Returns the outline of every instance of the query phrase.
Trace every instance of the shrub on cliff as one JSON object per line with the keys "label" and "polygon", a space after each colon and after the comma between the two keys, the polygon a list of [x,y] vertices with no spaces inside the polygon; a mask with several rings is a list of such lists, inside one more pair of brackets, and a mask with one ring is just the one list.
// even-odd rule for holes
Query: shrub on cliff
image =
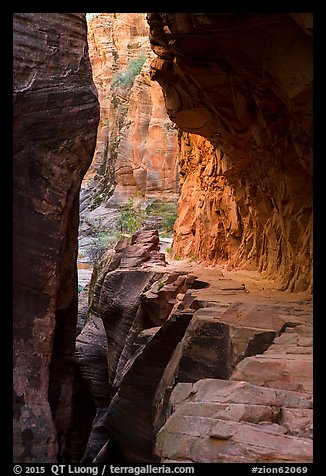
{"label": "shrub on cliff", "polygon": [[169,234],[173,233],[173,228],[175,221],[177,217],[177,203],[173,202],[166,202],[156,201],[146,207],[146,213],[147,217],[155,218],[156,217],[158,221],[157,227],[161,233]]}
{"label": "shrub on cliff", "polygon": [[86,20],[89,21],[96,17],[97,16],[101,14],[102,13],[86,13]]}
{"label": "shrub on cliff", "polygon": [[100,231],[96,236],[92,238],[91,244],[87,247],[86,252],[90,262],[94,264],[100,259],[104,252],[111,248],[113,248],[118,240],[116,235],[107,233],[108,232]]}
{"label": "shrub on cliff", "polygon": [[129,89],[131,88],[136,77],[140,72],[146,60],[146,56],[143,54],[138,57],[130,60],[129,61],[125,70],[116,74],[113,76],[111,84],[114,89],[118,89],[119,87],[123,87]]}
{"label": "shrub on cliff", "polygon": [[122,233],[126,233],[132,235],[141,228],[143,221],[145,217],[145,213],[142,208],[140,204],[135,206],[134,202],[130,197],[128,202],[120,207],[120,215],[118,220],[118,224],[117,229]]}

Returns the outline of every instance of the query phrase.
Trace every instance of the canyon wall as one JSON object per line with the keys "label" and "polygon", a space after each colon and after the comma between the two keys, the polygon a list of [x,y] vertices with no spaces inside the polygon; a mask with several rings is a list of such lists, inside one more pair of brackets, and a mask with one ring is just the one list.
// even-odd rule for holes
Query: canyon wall
{"label": "canyon wall", "polygon": [[77,309],[77,272],[76,268],[79,197],[80,184],[94,153],[99,112],[97,93],[93,83],[88,53],[85,14],[79,13],[14,13],[14,251],[14,447],[14,462],[56,462],[65,458],[69,435]]}
{"label": "canyon wall", "polygon": [[[78,339],[76,356],[74,360],[77,312],[77,234],[80,185],[95,151],[99,106],[88,54],[85,14],[15,13],[14,19],[14,462],[64,462],[78,460],[85,449],[84,462],[125,462],[230,462],[311,462],[312,364],[311,307],[302,299],[292,306],[254,301],[263,297],[248,293],[244,285],[227,279],[218,267],[199,279],[167,263],[159,249],[158,232],[147,231],[133,236],[131,245],[119,242],[96,286],[87,311],[93,312]],[[150,75],[163,87],[166,109],[179,130],[181,192],[173,253],[264,271],[284,289],[303,291],[311,289],[312,246],[311,95],[311,26],[309,14],[256,14],[148,14],[152,47],[158,58],[152,61]],[[115,206],[130,196],[155,197],[158,192],[176,194],[176,165],[171,156],[177,132],[162,115],[158,84],[150,81],[147,66],[135,75],[140,63],[129,63],[144,51],[150,57],[142,38],[147,30],[141,18],[121,22],[120,14],[104,14],[108,20],[105,46],[99,46],[93,69],[101,96],[107,92],[106,80],[112,93],[102,112],[95,164],[87,179],[97,181],[97,198]],[[126,43],[119,70],[108,68],[102,89],[95,65],[104,66],[100,52],[105,49],[117,64],[121,53],[113,44]],[[113,37],[113,24],[121,28]],[[86,449],[87,434],[94,423]],[[239,413],[238,403],[247,405]],[[104,321],[101,328],[93,318]]]}
{"label": "canyon wall", "polygon": [[151,47],[158,57],[151,62],[151,77],[162,86],[168,115],[179,126],[181,189],[178,218],[175,226],[174,253],[182,256],[195,256],[213,264],[225,259],[229,265],[265,272],[281,289],[295,291],[312,290],[312,13],[149,13]]}
{"label": "canyon wall", "polygon": [[131,198],[174,200],[177,196],[178,188],[177,149],[177,128],[170,120],[165,109],[163,96],[160,86],[150,80],[149,71],[150,59],[154,57],[150,47],[148,36],[148,26],[145,13],[101,13],[88,20],[88,37],[94,80],[98,90],[101,110],[96,149],[92,165],[85,177],[83,186],[93,189],[92,209],[103,202],[110,207],[115,207]]}

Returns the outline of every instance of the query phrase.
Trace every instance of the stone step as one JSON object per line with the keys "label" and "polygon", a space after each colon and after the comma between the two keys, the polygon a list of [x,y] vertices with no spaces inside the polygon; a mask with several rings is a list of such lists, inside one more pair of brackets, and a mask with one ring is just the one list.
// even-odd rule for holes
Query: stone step
{"label": "stone step", "polygon": [[263,462],[270,463],[279,462],[303,463],[312,461],[312,441],[307,438],[301,438],[285,435],[275,430],[272,426],[258,425],[242,422],[234,422],[211,418],[189,417],[177,414],[173,414],[161,431],[157,434],[156,449],[156,454],[168,462],[170,454],[173,458],[182,459],[189,459],[197,463],[217,463],[226,462],[242,463],[246,462],[250,463]]}
{"label": "stone step", "polygon": [[[258,356],[262,359],[267,360],[276,359],[282,361],[289,359],[290,360],[294,360],[298,362],[313,362],[313,356],[310,354],[294,353],[286,352],[270,351],[270,350]],[[296,349],[299,347],[293,347]],[[302,348],[305,349],[307,348]]]}
{"label": "stone step", "polygon": [[284,354],[286,359],[288,354],[306,354],[308,355],[313,353],[313,348],[311,347],[304,347],[296,345],[292,345],[284,346],[273,344],[264,354],[264,355],[268,354]]}
{"label": "stone step", "polygon": [[306,395],[289,391],[271,389],[250,384],[243,381],[235,382],[218,379],[204,379],[193,384],[179,383],[173,390],[170,401],[174,412],[158,433],[155,452],[162,462],[180,461],[213,463],[230,462],[264,462],[268,463],[281,462],[312,462],[312,400]]}
{"label": "stone step", "polygon": [[294,391],[312,393],[313,389],[313,373],[312,356],[285,354],[279,356],[271,357],[271,353],[267,356],[263,354],[245,358],[237,366],[230,378],[232,380],[244,380],[257,385],[273,388],[284,389]]}

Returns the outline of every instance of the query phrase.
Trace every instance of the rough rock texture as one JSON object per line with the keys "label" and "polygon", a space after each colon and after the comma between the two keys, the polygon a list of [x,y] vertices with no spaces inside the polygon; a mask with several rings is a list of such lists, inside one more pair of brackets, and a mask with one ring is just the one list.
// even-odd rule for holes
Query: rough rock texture
{"label": "rough rock texture", "polygon": [[[94,380],[90,385],[91,394],[101,378],[100,386],[110,390],[109,405],[95,420],[83,461],[100,463],[191,462],[308,462],[312,460],[312,430],[311,305],[306,301],[278,292],[276,296],[251,293],[243,282],[233,280],[219,269],[194,265],[197,277],[188,271],[193,268],[182,263],[172,266],[160,257],[157,232],[145,231],[134,235],[131,244],[119,243],[115,252],[104,258],[91,285],[91,312],[103,320],[104,326],[100,332],[107,340],[108,375],[99,375],[91,360],[82,369],[86,379]],[[78,338],[89,336],[84,343],[92,350],[97,338],[89,335],[93,325],[91,318]],[[260,366],[257,372],[254,367],[258,361]]]}
{"label": "rough rock texture", "polygon": [[110,400],[109,395],[108,374],[107,351],[107,341],[105,331],[102,320],[92,315],[87,321],[76,341],[76,352],[75,352],[77,364],[82,376],[83,381],[85,382],[89,390],[93,403],[96,408],[96,413],[92,423],[92,429],[88,437],[88,444],[84,453],[84,458],[90,458],[91,462],[96,457],[97,449],[102,447],[107,438],[107,433],[103,427],[102,423],[102,419],[108,408]]}
{"label": "rough rock texture", "polygon": [[179,205],[179,217],[175,227],[174,251],[183,257],[191,254],[213,262],[226,258],[229,264],[264,271],[276,280],[282,288],[297,291],[311,290],[312,280],[312,14],[264,13],[149,13],[148,18],[152,48],[158,57],[152,61],[152,76],[162,87],[169,116],[180,127],[181,169],[183,180]]}
{"label": "rough rock texture", "polygon": [[[227,308],[209,307],[196,311],[182,341],[182,355],[178,367],[178,382],[194,382],[206,377],[229,379],[237,363],[247,356],[259,354],[263,352],[269,347],[276,335],[284,325],[284,321],[280,319],[278,323],[274,322],[284,308],[275,306],[248,305],[240,303],[236,303]],[[263,318],[265,313],[271,315],[270,323]],[[239,319],[239,314],[243,312],[243,319]],[[250,322],[251,315],[255,317]],[[259,320],[261,313],[263,317]]]}
{"label": "rough rock texture", "polygon": [[225,277],[215,269],[203,271],[198,266],[196,271],[200,280],[207,279],[212,285],[207,288],[187,290],[186,296],[191,293],[190,307],[196,310],[183,338],[174,351],[157,387],[153,401],[153,430],[156,437],[156,453],[161,463],[184,462],[302,462],[312,461],[312,334],[311,305],[302,301],[292,302],[287,299],[280,300],[281,293],[273,298],[242,290],[243,285]]}
{"label": "rough rock texture", "polygon": [[[76,350],[76,359],[84,381],[89,389],[96,411],[87,445],[82,461],[88,463],[96,459],[102,461],[103,455],[115,448],[115,458],[119,455],[130,462],[141,461],[146,455],[147,461],[151,461],[153,441],[151,406],[154,392],[172,352],[182,337],[192,315],[192,311],[183,316],[182,311],[178,311],[182,298],[195,280],[195,276],[180,272],[172,272],[167,268],[164,253],[160,253],[158,231],[144,230],[134,234],[129,245],[127,240],[118,243],[113,253],[109,253],[95,266],[89,292],[88,319],[81,319],[85,324],[77,339]],[[129,449],[134,445],[135,435],[138,435],[140,452],[136,451],[130,461]],[[159,327],[153,328],[155,324],[164,325],[167,320],[171,321],[163,331],[164,343],[159,334],[156,338]],[[124,424],[126,413],[134,422],[134,431]],[[137,383],[139,374],[144,389]],[[139,414],[139,422],[135,421],[135,414]],[[148,368],[148,360],[152,361],[153,366]],[[128,386],[128,392],[121,391]],[[117,449],[123,443],[124,449]],[[181,312],[182,316],[174,323]],[[115,398],[117,391],[120,395]]]}
{"label": "rough rock texture", "polygon": [[99,112],[96,89],[93,84],[87,46],[85,15],[80,13],[21,13],[14,15],[14,202],[14,413],[14,462],[55,462],[57,458],[65,459],[66,439],[70,424],[73,366],[77,311],[77,274],[76,270],[79,187],[93,156]]}
{"label": "rough rock texture", "polygon": [[[312,462],[312,440],[306,437],[312,422],[312,403],[309,396],[294,392],[264,388],[243,382],[233,382],[222,380],[207,379],[198,381],[194,384],[178,384],[172,394],[171,401],[174,412],[157,436],[156,445],[156,452],[162,463],[180,462],[243,463],[303,463]],[[302,428],[286,426],[284,415],[290,415],[295,413],[299,414]]]}
{"label": "rough rock texture", "polygon": [[[182,340],[172,356],[158,387],[154,402],[155,412],[155,432],[159,430],[168,416],[170,408],[168,403],[172,388],[179,382],[194,382],[206,378],[243,380],[263,386],[281,388],[309,393],[312,389],[312,365],[311,328],[301,322],[310,322],[310,313],[303,313],[299,316],[295,316],[295,311],[292,307],[276,304],[241,302],[226,303],[206,303],[207,307],[201,308],[195,312]],[[191,307],[196,309],[197,303],[194,290],[190,290],[192,297]],[[305,334],[299,334],[301,328],[305,329]],[[298,342],[303,342],[305,347],[298,345]],[[298,329],[297,333],[293,335],[293,329]]]}
{"label": "rough rock texture", "polygon": [[95,180],[88,185],[93,188],[94,195],[91,203],[93,207],[109,200],[109,206],[114,207],[119,205],[130,197],[150,199],[159,196],[161,200],[170,200],[177,197],[178,188],[177,151],[177,133],[175,125],[171,123],[165,109],[163,96],[160,86],[149,78],[149,59],[153,58],[148,39],[148,27],[145,14],[137,13],[102,13],[88,21],[88,37],[94,80],[98,90],[101,107],[101,117],[98,132],[96,151],[92,165],[85,179],[85,185],[93,176]]}
{"label": "rough rock texture", "polygon": [[238,364],[231,377],[232,380],[245,380],[249,382],[268,387],[285,389],[300,392],[312,393],[313,389],[313,362],[312,331],[311,327],[306,325],[298,325],[293,328],[289,328],[279,337],[274,342],[263,354],[245,358],[243,361]]}
{"label": "rough rock texture", "polygon": [[[94,286],[93,297],[91,303],[91,313],[98,317],[103,321],[108,343],[107,357],[108,361],[108,382],[110,397],[116,392],[123,369],[132,352],[135,337],[145,328],[153,325],[144,317],[142,302],[142,296],[154,283],[164,276],[165,262],[164,254],[159,254],[159,240],[157,231],[141,231],[132,236],[131,244],[119,243],[116,247],[115,254],[109,262],[107,267],[103,268]],[[156,264],[156,269],[149,269]]]}
{"label": "rough rock texture", "polygon": [[181,311],[172,314],[147,343],[139,348],[129,363],[118,391],[112,401],[107,416],[108,431],[111,444],[114,450],[115,461],[121,461],[129,463],[153,462],[153,449],[154,441],[152,404],[157,386],[163,374],[165,368],[176,346],[181,339],[192,316],[191,312]]}

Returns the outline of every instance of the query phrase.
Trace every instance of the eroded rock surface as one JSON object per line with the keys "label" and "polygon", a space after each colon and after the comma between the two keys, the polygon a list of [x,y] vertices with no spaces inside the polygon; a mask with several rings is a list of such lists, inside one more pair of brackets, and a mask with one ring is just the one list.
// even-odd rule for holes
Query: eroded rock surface
{"label": "eroded rock surface", "polygon": [[[308,395],[282,390],[270,389],[250,384],[244,381],[234,382],[222,380],[209,379],[198,381],[194,384],[178,384],[172,394],[171,401],[174,412],[157,436],[156,445],[156,452],[164,463],[180,462],[243,463],[284,463],[303,463],[312,461],[312,441],[307,437],[312,424],[312,402]],[[286,416],[297,414],[296,424],[286,425]],[[300,429],[296,426],[299,420],[301,424]]]}
{"label": "eroded rock surface", "polygon": [[152,49],[158,57],[151,62],[152,76],[162,87],[169,116],[180,127],[180,171],[182,182],[178,218],[175,228],[174,252],[181,256],[193,256],[215,263],[222,259],[230,265],[260,270],[277,280],[280,287],[296,291],[311,289],[312,281],[312,14],[266,13],[148,13]]}
{"label": "eroded rock surface", "polygon": [[129,197],[136,199],[149,199],[172,200],[177,197],[178,187],[177,152],[177,130],[166,113],[162,91],[158,84],[150,80],[149,71],[149,62],[154,56],[150,48],[148,36],[148,26],[145,13],[100,13],[88,22],[88,35],[94,80],[99,92],[99,99],[101,106],[101,116],[99,125],[96,150],[93,163],[84,181],[85,185],[93,176],[95,181],[88,184],[94,192],[90,207],[95,207],[104,202],[111,207],[116,207],[127,201]]}
{"label": "eroded rock surface", "polygon": [[[174,348],[181,339],[192,315],[192,311],[187,312],[179,308],[187,291],[196,278],[186,272],[169,271],[164,254],[159,251],[159,237],[157,231],[144,230],[133,235],[130,245],[127,240],[118,243],[114,252],[107,253],[95,267],[91,283],[86,323],[77,339],[76,359],[82,375],[91,393],[96,410],[91,432],[83,458],[83,462],[105,461],[114,447],[113,458],[121,457],[126,462],[151,461],[154,436],[152,429],[152,414],[151,405],[156,388]],[[123,422],[133,419],[133,428]],[[133,449],[138,439],[137,448]]]}
{"label": "eroded rock surface", "polygon": [[[183,338],[175,349],[158,385],[153,402],[153,428],[156,435],[156,454],[161,462],[306,462],[312,461],[312,387],[313,379],[311,306],[306,303],[278,301],[276,297],[263,300],[261,295],[243,291],[241,284],[220,276],[217,270],[207,270],[207,277],[213,282],[211,287],[186,291],[192,294],[191,307],[196,310]],[[204,275],[197,269],[199,278],[203,279]]]}
{"label": "eroded rock surface", "polygon": [[[158,233],[149,231],[134,236],[131,243],[121,242],[95,266],[88,299],[80,309],[80,324],[85,324],[77,339],[77,370],[73,361],[77,311],[76,261],[79,187],[94,150],[99,108],[88,59],[84,14],[23,14],[14,15],[14,141],[15,177],[14,214],[15,292],[14,341],[14,457],[16,462],[61,462],[79,456],[83,449],[79,440],[71,449],[67,443],[78,412],[86,412],[72,439],[91,431],[82,461],[87,462],[177,462],[311,462],[312,456],[312,351],[311,310],[309,306],[257,301],[242,282],[235,282],[216,269],[210,288],[184,270],[171,270],[159,248]],[[180,14],[148,14],[152,47],[158,58],[151,63],[151,75],[163,87],[168,115],[180,127],[179,136],[182,191],[173,252],[214,262],[224,258],[229,263],[266,271],[284,289],[302,291],[311,290],[311,26],[308,14]],[[161,96],[146,69],[126,88],[128,63],[143,51],[150,57],[143,41],[144,19],[131,15],[131,25],[123,21],[121,14],[107,14],[105,22],[97,27],[109,40],[100,45],[91,29],[101,71],[108,56],[113,60],[104,73],[96,74],[101,96],[106,94],[108,82],[113,104],[106,98],[98,139],[96,179],[100,184],[98,199],[112,199],[112,206],[138,191],[141,197],[152,197],[159,191],[175,192],[175,163],[171,160],[176,132],[162,117]],[[126,68],[120,77],[114,77],[120,64]],[[107,120],[115,122],[110,135]],[[71,421],[71,404],[77,407]]]}
{"label": "eroded rock surface", "polygon": [[231,377],[232,380],[245,380],[255,384],[273,388],[279,388],[301,392],[312,393],[313,389],[313,359],[312,336],[312,329],[310,325],[301,324],[294,327],[287,328],[285,332],[276,339],[266,352],[261,355],[257,355],[246,358],[241,362],[237,366]]}
{"label": "eroded rock surface", "polygon": [[15,13],[14,18],[14,73],[14,278],[14,462],[55,462],[57,457],[65,454],[67,433],[69,432],[77,310],[77,277],[76,268],[79,190],[82,179],[91,161],[95,146],[99,109],[96,90],[92,78],[88,53],[85,15],[80,13]]}
{"label": "eroded rock surface", "polygon": [[[102,267],[102,278],[98,278],[94,295],[94,310],[104,321],[108,345],[108,385],[111,389],[110,404],[98,423],[102,439],[91,436],[87,447],[95,450],[84,457],[95,457],[95,462],[138,463],[158,461],[162,463],[181,462],[312,462],[312,427],[311,306],[308,301],[291,301],[290,294],[285,297],[264,297],[248,290],[243,282],[234,280],[220,269],[195,268],[198,273],[197,278],[190,272],[191,267],[174,266],[172,274],[168,264],[154,266],[146,252],[151,247],[151,253],[157,252],[156,234],[148,231],[136,235],[130,245],[118,245],[115,259],[111,256],[107,262],[109,271]],[[125,252],[131,267],[119,268]],[[260,361],[262,366],[257,372],[249,366]],[[295,372],[292,362],[300,360],[300,369]],[[132,259],[132,248],[136,255]]]}
{"label": "eroded rock surface", "polygon": [[153,452],[154,438],[152,405],[157,386],[176,346],[181,339],[192,316],[192,312],[178,311],[169,317],[166,321],[153,335],[146,344],[140,347],[129,363],[119,388],[111,403],[107,416],[108,431],[111,444],[114,449],[114,455],[115,461],[121,461],[129,463],[149,463],[153,461]]}
{"label": "eroded rock surface", "polygon": [[96,457],[99,448],[101,448],[106,441],[107,437],[107,433],[102,423],[110,402],[110,389],[108,383],[107,341],[104,326],[101,319],[91,314],[83,328],[76,341],[76,350],[75,355],[78,368],[87,387],[91,396],[96,412],[88,439],[87,447],[84,451],[83,459],[87,461],[92,460]]}

